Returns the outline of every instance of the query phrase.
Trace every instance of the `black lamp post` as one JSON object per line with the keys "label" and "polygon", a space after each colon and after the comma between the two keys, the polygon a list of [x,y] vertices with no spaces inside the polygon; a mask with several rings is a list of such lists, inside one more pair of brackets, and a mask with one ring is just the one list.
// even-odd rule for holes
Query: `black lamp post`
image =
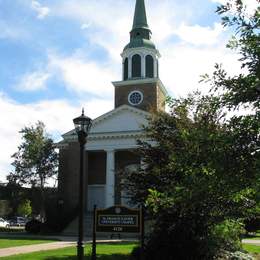
{"label": "black lamp post", "polygon": [[75,127],[76,132],[78,136],[78,140],[80,145],[80,162],[79,183],[79,212],[78,233],[77,254],[79,260],[83,260],[84,256],[84,248],[83,244],[84,234],[84,217],[85,199],[84,201],[85,193],[84,172],[84,145],[86,144],[88,133],[90,129],[92,124],[92,120],[88,117],[84,115],[84,109],[82,110],[82,114],[81,116],[74,119],[73,120]]}

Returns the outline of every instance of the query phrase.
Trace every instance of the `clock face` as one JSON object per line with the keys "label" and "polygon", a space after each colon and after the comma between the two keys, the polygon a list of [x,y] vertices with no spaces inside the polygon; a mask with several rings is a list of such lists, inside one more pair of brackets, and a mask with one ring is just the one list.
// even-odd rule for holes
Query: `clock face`
{"label": "clock face", "polygon": [[138,91],[132,91],[128,96],[128,102],[132,105],[136,105],[134,106],[141,104],[143,100],[143,96],[142,92]]}

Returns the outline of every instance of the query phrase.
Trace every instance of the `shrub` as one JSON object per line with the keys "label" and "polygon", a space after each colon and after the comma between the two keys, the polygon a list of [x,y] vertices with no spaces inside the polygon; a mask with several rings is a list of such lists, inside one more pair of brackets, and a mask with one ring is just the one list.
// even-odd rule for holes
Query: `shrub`
{"label": "shrub", "polygon": [[141,248],[139,247],[135,247],[132,251],[131,253],[130,260],[137,260],[141,259]]}
{"label": "shrub", "polygon": [[243,253],[239,251],[235,252],[230,254],[230,260],[253,260],[254,258],[248,254]]}
{"label": "shrub", "polygon": [[225,221],[221,223],[214,226],[211,230],[211,234],[209,240],[209,244],[210,242],[211,246],[230,251],[236,251],[240,249],[241,249],[241,241],[240,237],[241,235],[244,231],[243,224],[237,221],[231,220],[225,220]]}
{"label": "shrub", "polygon": [[37,234],[41,231],[42,223],[39,221],[35,219],[32,220],[26,223],[25,229],[26,231],[27,232],[31,234]]}
{"label": "shrub", "polygon": [[245,229],[248,233],[252,232],[256,232],[256,231],[260,230],[260,216],[259,216],[245,220]]}

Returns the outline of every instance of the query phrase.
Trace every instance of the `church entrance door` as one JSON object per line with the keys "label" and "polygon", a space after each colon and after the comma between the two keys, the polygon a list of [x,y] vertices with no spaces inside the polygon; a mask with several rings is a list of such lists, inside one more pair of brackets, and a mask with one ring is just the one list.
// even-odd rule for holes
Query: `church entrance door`
{"label": "church entrance door", "polygon": [[105,185],[88,185],[88,201],[87,205],[88,211],[93,211],[94,205],[98,206],[96,207],[101,209],[104,208],[105,208]]}

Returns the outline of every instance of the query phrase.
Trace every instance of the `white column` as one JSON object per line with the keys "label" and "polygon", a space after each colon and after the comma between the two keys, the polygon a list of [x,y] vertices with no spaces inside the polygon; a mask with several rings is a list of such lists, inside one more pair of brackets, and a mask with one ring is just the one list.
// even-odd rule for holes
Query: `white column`
{"label": "white column", "polygon": [[154,61],[154,73],[153,77],[156,78],[158,77],[158,70],[157,65],[158,67],[157,58],[155,57],[153,57]]}
{"label": "white column", "polygon": [[131,79],[132,77],[132,56],[129,56],[128,59],[128,79]]}
{"label": "white column", "polygon": [[109,207],[114,206],[115,196],[115,151],[113,150],[107,150],[107,155],[106,174],[106,192],[105,196],[106,202],[106,207]]}
{"label": "white column", "polygon": [[146,74],[145,76],[146,73],[146,69],[145,58],[146,57],[143,53],[141,56],[141,77],[144,78],[145,78]]}

